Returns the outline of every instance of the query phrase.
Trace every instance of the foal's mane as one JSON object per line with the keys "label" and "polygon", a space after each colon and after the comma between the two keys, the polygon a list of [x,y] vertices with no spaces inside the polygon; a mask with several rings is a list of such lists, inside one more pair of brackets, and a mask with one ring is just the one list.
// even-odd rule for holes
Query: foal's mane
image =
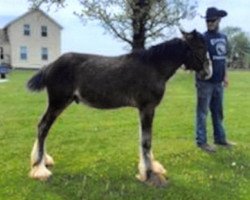
{"label": "foal's mane", "polygon": [[150,48],[143,50],[139,50],[132,53],[132,55],[139,57],[142,60],[148,62],[161,62],[159,61],[170,59],[174,61],[184,57],[185,51],[186,49],[187,51],[187,45],[182,39],[178,38],[174,38],[174,39],[155,45],[150,47]]}

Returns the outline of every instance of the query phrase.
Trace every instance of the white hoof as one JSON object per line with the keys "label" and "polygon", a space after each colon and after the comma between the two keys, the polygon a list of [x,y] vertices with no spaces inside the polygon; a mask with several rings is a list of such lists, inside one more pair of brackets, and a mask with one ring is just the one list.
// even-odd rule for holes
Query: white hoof
{"label": "white hoof", "polygon": [[45,181],[53,174],[43,165],[37,165],[39,166],[34,166],[31,170],[30,174],[29,174],[31,178],[40,180]]}
{"label": "white hoof", "polygon": [[55,163],[53,159],[50,155],[46,154],[45,157],[45,165],[48,166],[53,166]]}

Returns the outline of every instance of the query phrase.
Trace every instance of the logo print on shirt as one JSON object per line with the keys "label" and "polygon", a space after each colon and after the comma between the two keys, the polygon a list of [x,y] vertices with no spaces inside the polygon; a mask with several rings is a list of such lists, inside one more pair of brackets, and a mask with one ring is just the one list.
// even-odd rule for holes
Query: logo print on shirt
{"label": "logo print on shirt", "polygon": [[225,55],[226,53],[226,48],[225,43],[220,42],[218,43],[217,43],[215,48],[216,48],[217,55],[222,56],[220,55]]}

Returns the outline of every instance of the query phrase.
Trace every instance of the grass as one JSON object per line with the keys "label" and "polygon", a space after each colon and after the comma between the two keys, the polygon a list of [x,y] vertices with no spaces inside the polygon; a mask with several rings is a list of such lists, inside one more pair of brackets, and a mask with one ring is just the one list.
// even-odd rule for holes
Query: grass
{"label": "grass", "polygon": [[[84,106],[73,104],[62,114],[52,128],[47,141],[48,152],[54,157],[56,164],[52,170],[53,176],[48,182],[40,182],[28,178],[30,153],[36,134],[36,126],[46,106],[46,93],[29,93],[25,88],[26,81],[34,73],[29,71],[14,71],[9,76],[10,82],[0,83],[0,196],[0,200],[79,200],[118,200],[122,199],[141,200],[212,200],[216,199],[223,200],[249,200],[250,192],[250,132],[249,125],[250,117],[249,113],[250,101],[250,72],[230,72],[230,86],[225,93],[225,125],[229,139],[239,144],[231,150],[219,148],[217,154],[209,155],[196,148],[194,138],[195,90],[193,80],[193,75],[179,71],[168,83],[166,93],[161,104],[157,109],[154,124],[154,134],[153,145],[155,157],[167,168],[170,179],[170,185],[166,188],[159,189],[150,187],[140,183],[134,178],[137,172],[138,152],[138,112],[134,109],[128,108],[106,111],[101,111]],[[211,129],[209,124],[209,141],[212,142]]]}

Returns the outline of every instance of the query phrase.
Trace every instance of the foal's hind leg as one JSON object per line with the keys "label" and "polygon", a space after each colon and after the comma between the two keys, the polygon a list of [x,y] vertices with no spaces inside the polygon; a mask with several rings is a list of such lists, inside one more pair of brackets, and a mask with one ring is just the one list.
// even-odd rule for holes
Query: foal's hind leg
{"label": "foal's hind leg", "polygon": [[30,177],[36,179],[42,180],[46,180],[53,174],[47,169],[46,165],[53,165],[54,163],[53,158],[47,154],[46,153],[44,148],[44,144],[45,140],[50,128],[55,120],[59,115],[66,107],[69,103],[62,103],[57,105],[50,102],[48,108],[46,112],[43,116],[38,126],[38,135],[37,140],[34,145],[33,148],[31,155],[31,166],[32,168],[30,173]]}

